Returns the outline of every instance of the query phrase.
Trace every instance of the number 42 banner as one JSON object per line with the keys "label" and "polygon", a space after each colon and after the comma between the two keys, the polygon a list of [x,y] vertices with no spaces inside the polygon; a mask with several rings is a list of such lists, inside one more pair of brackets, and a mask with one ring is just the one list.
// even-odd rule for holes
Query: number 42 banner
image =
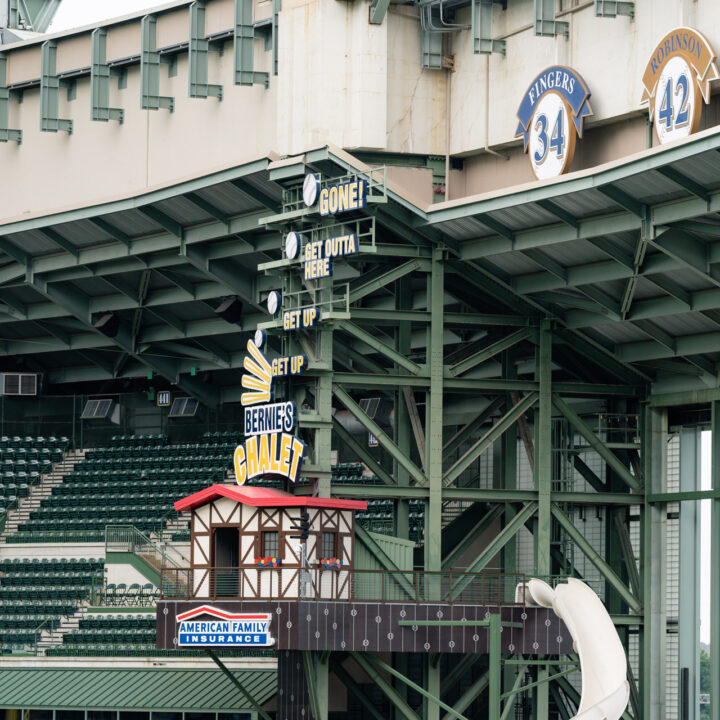
{"label": "number 42 banner", "polygon": [[581,76],[573,70],[564,66],[551,66],[542,71],[531,83],[522,100],[517,113],[519,123],[515,136],[524,138],[524,150],[528,153],[533,172],[539,180],[561,175],[569,169],[574,155],[576,136],[582,139],[585,118],[593,114],[590,102],[590,91]]}
{"label": "number 42 banner", "polygon": [[659,142],[663,144],[691,135],[699,129],[703,101],[708,104],[710,97],[710,81],[720,78],[714,50],[707,39],[696,30],[682,27],[669,32],[655,48],[643,76],[643,91],[641,103],[646,104]]}

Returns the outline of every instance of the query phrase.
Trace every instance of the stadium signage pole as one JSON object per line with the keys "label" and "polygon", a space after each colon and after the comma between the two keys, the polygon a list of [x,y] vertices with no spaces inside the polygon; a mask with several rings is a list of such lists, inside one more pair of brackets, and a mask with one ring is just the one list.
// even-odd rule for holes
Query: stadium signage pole
{"label": "stadium signage pole", "polygon": [[[710,615],[710,642],[711,664],[710,697],[711,703],[710,712],[711,720],[720,720],[720,499],[714,498],[711,502],[711,559],[710,596],[711,600]],[[712,433],[711,478],[713,490],[720,490],[720,401],[715,400],[712,404]]]}

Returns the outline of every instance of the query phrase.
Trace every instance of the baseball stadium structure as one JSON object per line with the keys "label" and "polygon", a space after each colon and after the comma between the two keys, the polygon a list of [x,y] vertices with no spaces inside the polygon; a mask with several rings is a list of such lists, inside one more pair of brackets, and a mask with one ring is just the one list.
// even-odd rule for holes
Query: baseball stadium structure
{"label": "baseball stadium structure", "polygon": [[[714,0],[392,0],[176,0],[137,14],[55,34],[46,33],[60,0],[10,0],[0,11],[0,160],[4,180],[0,203],[0,711],[14,720],[284,720],[288,718],[602,718],[608,713],[588,704],[606,634],[590,603],[576,624],[529,600],[531,577],[554,586],[579,578],[598,595],[622,643],[627,720],[720,720],[720,94],[715,52],[720,36]],[[183,625],[201,613],[217,618],[252,618],[256,642],[193,641]],[[701,688],[700,637],[709,624],[710,688]],[[273,405],[248,416],[249,387]],[[264,435],[246,417],[276,426]]]}

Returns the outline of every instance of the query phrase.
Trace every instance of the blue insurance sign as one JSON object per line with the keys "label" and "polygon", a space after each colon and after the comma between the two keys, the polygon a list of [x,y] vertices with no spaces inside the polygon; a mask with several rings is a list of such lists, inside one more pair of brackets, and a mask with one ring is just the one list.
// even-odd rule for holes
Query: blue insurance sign
{"label": "blue insurance sign", "polygon": [[270,625],[272,617],[271,613],[231,613],[209,606],[202,606],[177,615],[178,626],[178,646],[183,647],[266,647],[274,645],[275,640],[270,633]]}

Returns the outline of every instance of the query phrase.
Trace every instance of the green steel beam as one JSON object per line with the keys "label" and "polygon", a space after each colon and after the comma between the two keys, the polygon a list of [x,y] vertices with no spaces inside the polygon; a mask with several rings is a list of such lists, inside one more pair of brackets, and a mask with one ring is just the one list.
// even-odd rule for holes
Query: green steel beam
{"label": "green steel beam", "polygon": [[642,602],[632,594],[625,583],[599,554],[576,527],[572,521],[557,505],[553,505],[552,514],[568,535],[608,581],[618,592],[634,613],[642,613]]}
{"label": "green steel beam", "polygon": [[302,651],[303,668],[308,695],[310,703],[312,716],[314,720],[327,720],[327,716],[321,719],[320,706],[318,696],[313,658],[313,653],[309,651]]}
{"label": "green steel beam", "polygon": [[182,239],[183,237],[183,225],[171,218],[165,213],[153,206],[149,204],[136,207],[138,211],[159,225],[165,230],[176,237]]}
{"label": "green steel beam", "polygon": [[637,564],[627,524],[623,520],[621,515],[616,513],[614,516],[614,523],[619,541],[623,559],[627,572],[630,583],[631,590],[636,597],[642,597],[642,587]]}
{"label": "green steel beam", "polygon": [[501,505],[495,505],[471,528],[464,538],[443,556],[442,570],[451,570],[462,555],[470,548],[472,544],[496,522],[501,518],[505,511],[505,507]]}
{"label": "green steel beam", "polygon": [[600,479],[587,465],[578,455],[575,455],[573,459],[574,467],[587,482],[599,493],[606,492],[607,490],[607,485],[603,482]]}
{"label": "green steel beam", "polygon": [[594,14],[598,17],[615,17],[618,15],[624,15],[633,18],[635,13],[635,5],[634,1],[620,0],[594,0]]}
{"label": "green steel beam", "polygon": [[264,711],[262,707],[255,699],[245,688],[230,670],[224,664],[212,649],[205,648],[205,652],[228,678],[255,710],[263,720],[272,720],[270,716]]}
{"label": "green steel beam", "polygon": [[[710,711],[710,720],[720,720],[720,593],[718,589],[720,585],[720,499],[716,498],[711,501],[710,534],[710,557],[711,576],[709,580],[709,587],[713,588],[710,594],[710,658],[711,662],[710,685],[711,706]],[[712,406],[711,433],[711,486],[713,491],[720,492],[720,401],[713,401]]]}
{"label": "green steel beam", "polygon": [[[444,319],[445,267],[442,257],[443,251],[438,248],[433,251],[432,272],[427,281],[432,319],[428,332],[427,363],[430,374],[430,393],[426,394],[425,447],[421,449],[425,452],[424,464],[429,485],[429,494],[425,517],[425,571],[439,571],[442,567],[442,551],[443,467],[444,365]],[[439,675],[437,679],[439,693]],[[439,714],[433,710],[433,715]]]}
{"label": "green steel beam", "polygon": [[370,9],[370,24],[382,24],[390,4],[390,0],[373,0]]}
{"label": "green steel beam", "polygon": [[9,124],[10,91],[7,87],[7,53],[0,53],[0,142],[8,142],[12,141],[21,144],[22,142],[22,130],[18,130],[10,129]]}
{"label": "green steel beam", "polygon": [[369,653],[351,652],[350,655],[356,663],[377,687],[386,695],[393,705],[408,720],[419,720],[417,715],[407,703],[378,670],[368,661]]}
{"label": "green steel beam", "polygon": [[229,225],[230,219],[227,215],[212,204],[196,193],[191,192],[184,195],[184,198],[214,218],[227,226]]}
{"label": "green steel beam", "polygon": [[531,306],[509,289],[504,287],[497,279],[494,273],[484,269],[476,264],[451,259],[447,264],[448,270],[454,272],[482,292],[509,308],[513,313],[521,315],[532,315],[537,313],[527,313]]}
{"label": "green steel beam", "polygon": [[206,7],[205,0],[195,0],[189,7],[190,24],[188,58],[189,98],[203,98],[214,97],[221,101],[223,97],[223,86],[218,84],[209,84],[209,65],[208,61],[209,51],[209,42],[205,33],[205,13]]}
{"label": "green steel beam", "polygon": [[501,699],[510,698],[519,693],[525,692],[533,688],[538,687],[578,671],[577,668],[573,667],[552,675],[549,675],[539,680],[513,689],[501,695]]}
{"label": "green steel beam", "polygon": [[362,462],[380,479],[389,486],[394,486],[397,484],[393,477],[388,473],[368,451],[368,449],[356,440],[353,435],[344,428],[339,421],[333,418],[333,430],[336,435],[358,458]]}
{"label": "green steel beam", "polygon": [[372,420],[368,416],[344,389],[333,383],[332,390],[334,395],[368,431],[377,439],[379,444],[396,460],[401,464],[415,481],[421,485],[427,485],[428,480],[424,473],[396,446],[388,435]]}
{"label": "green steel beam", "polygon": [[174,110],[174,97],[160,95],[160,74],[161,56],[157,49],[156,35],[157,31],[157,17],[153,15],[146,15],[141,22],[141,50],[140,73],[141,95],[141,108],[151,110],[167,109],[171,114]]}
{"label": "green steel beam", "polygon": [[114,120],[122,124],[124,120],[124,110],[110,107],[110,84],[111,70],[107,63],[106,51],[107,41],[107,28],[96,28],[91,35],[91,120],[106,122]]}
{"label": "green steel beam", "polygon": [[64,131],[71,135],[73,131],[73,120],[59,118],[59,102],[60,82],[58,78],[56,69],[57,53],[57,42],[53,40],[46,40],[41,47],[41,76],[40,93],[41,115],[41,132],[53,132]]}
{"label": "green steel beam", "polygon": [[47,227],[37,232],[43,235],[52,242],[76,258],[79,256],[79,249],[71,242],[54,229]]}
{"label": "green steel beam", "polygon": [[720,498],[720,490],[711,489],[713,490],[690,491],[655,493],[648,493],[646,496],[646,502],[651,504],[662,503],[670,503],[687,501],[708,500],[716,500]]}
{"label": "green steel beam", "polygon": [[234,81],[236,85],[252,85],[256,83],[269,87],[269,72],[254,72],[254,37],[255,33],[253,23],[253,0],[235,0],[234,43]]}
{"label": "green steel beam", "polygon": [[[454,708],[456,712],[463,712],[487,689],[489,682],[489,671],[486,671],[477,678],[462,694],[454,703]],[[449,712],[443,716],[443,720],[449,720],[452,716]]]}
{"label": "green steel beam", "polygon": [[710,202],[710,194],[704,187],[676,169],[671,166],[667,166],[656,169],[656,171],[693,195],[708,203]]}
{"label": "green steel beam", "polygon": [[604,195],[637,217],[643,219],[647,218],[648,210],[647,206],[640,202],[630,195],[616,186],[611,184],[597,186],[597,189]]}
{"label": "green steel beam", "polygon": [[430,271],[430,261],[426,259],[416,258],[383,272],[377,277],[368,280],[362,279],[356,284],[351,286],[349,297],[349,302],[354,303],[382,288],[386,287],[406,275],[419,270],[426,271]]}
{"label": "green steel beam", "polygon": [[516,534],[537,511],[538,504],[532,501],[525,504],[521,510],[511,519],[489,543],[485,549],[478,555],[468,567],[465,576],[460,578],[453,583],[450,593],[452,597],[456,597],[473,581],[474,573],[481,572],[487,565]]}
{"label": "green steel beam", "polygon": [[720,286],[720,274],[714,271],[709,264],[708,249],[706,244],[690,233],[674,228],[669,228],[649,240],[658,249],[697,274],[713,286]]}
{"label": "green steel beam", "polygon": [[[539,497],[535,489],[506,489],[458,488],[449,487],[444,489],[443,496],[445,501],[450,500],[477,502],[519,503],[535,500]],[[553,502],[575,505],[600,506],[635,506],[643,504],[644,495],[621,493],[569,492],[555,491],[550,495]],[[333,484],[333,494],[342,497],[367,497],[369,493],[376,497],[419,499],[428,498],[428,487],[395,485],[379,486]]]}
{"label": "green steel beam", "polygon": [[[366,656],[370,662],[401,681],[430,701],[446,711],[451,716],[460,720],[468,720],[467,718],[445,703],[437,697],[428,692],[395,669],[372,654],[367,653]],[[353,657],[357,660],[358,653],[352,653]]]}
{"label": "green steel beam", "polygon": [[441,696],[446,696],[451,689],[455,686],[470,669],[481,657],[477,654],[467,654],[460,657],[458,662],[442,679],[440,692]]}
{"label": "green steel beam", "polygon": [[408,359],[375,336],[349,321],[341,321],[338,325],[338,329],[346,332],[370,347],[385,357],[414,375],[419,375],[422,369],[421,366]]}
{"label": "green steel beam", "polygon": [[[666,669],[667,631],[666,558],[667,552],[666,541],[667,511],[665,506],[647,504],[641,510],[641,561],[640,572],[643,582],[644,615],[642,631],[640,635],[640,691],[641,717],[656,717],[661,718],[666,716],[666,686],[664,676]],[[642,415],[642,430],[644,474],[647,479],[647,492],[652,493],[664,493],[667,489],[667,410],[647,407]]]}
{"label": "green steel beam", "polygon": [[495,52],[505,55],[506,49],[506,40],[497,40],[493,38],[493,9],[494,5],[493,0],[473,0],[472,6],[471,27],[473,42],[473,53],[478,54],[489,54]]}
{"label": "green steel beam", "polygon": [[120,242],[127,247],[131,247],[131,238],[123,232],[101,217],[91,217],[93,218],[88,218],[90,222],[112,237]]}
{"label": "green steel beam", "polygon": [[[554,37],[560,35],[568,36],[569,32],[569,23],[565,21],[559,21],[555,19],[555,12],[556,4],[554,0],[534,0],[534,34],[537,36],[545,36]],[[499,715],[499,708],[496,716]]]}
{"label": "green steel beam", "polygon": [[[512,687],[510,695],[501,712],[499,720],[505,720],[508,718],[511,711],[515,705],[515,701],[512,697],[520,691],[521,684],[525,675],[525,667],[521,665],[518,669],[517,675]],[[562,720],[568,720],[566,717]]]}
{"label": "green steel beam", "polygon": [[[137,352],[131,337],[130,331],[123,322],[116,337],[109,338],[109,342],[182,389],[200,400],[204,405],[213,406],[218,403],[218,394],[217,390],[193,378],[184,378],[180,376],[177,364],[173,361],[163,357],[145,356]],[[68,314],[80,321],[87,328],[98,334],[103,335],[94,327],[88,296],[69,284],[49,284],[34,275],[28,285],[48,300],[64,308]]]}
{"label": "green steel beam", "polygon": [[448,469],[443,478],[444,485],[449,485],[461,475],[469,466],[513,425],[521,415],[534,405],[537,399],[537,393],[529,393],[511,408]]}
{"label": "green steel beam", "polygon": [[450,439],[443,445],[443,462],[449,461],[449,456],[476,433],[488,419],[492,417],[497,410],[503,405],[504,399],[499,396],[492,399],[481,412],[464,426]]}
{"label": "green steel beam", "polygon": [[533,330],[527,328],[523,328],[497,341],[450,367],[449,372],[453,377],[457,377],[480,364],[494,357],[498,354],[512,347],[526,339],[533,334]]}
{"label": "green steel beam", "polygon": [[539,343],[536,354],[536,376],[540,387],[536,412],[535,433],[535,443],[534,484],[538,494],[537,530],[534,534],[535,568],[541,577],[548,576],[552,573],[550,557],[552,530],[551,503],[552,480],[552,336],[548,320],[544,322],[539,334]]}
{"label": "green steel beam", "polygon": [[333,663],[332,671],[372,717],[376,720],[388,720],[375,706],[370,700],[365,692],[362,688],[339,663]]}
{"label": "green steel beam", "polygon": [[595,434],[582,420],[557,394],[553,394],[552,401],[555,406],[575,429],[631,489],[638,491],[641,489],[641,483],[632,474],[626,466]]}

